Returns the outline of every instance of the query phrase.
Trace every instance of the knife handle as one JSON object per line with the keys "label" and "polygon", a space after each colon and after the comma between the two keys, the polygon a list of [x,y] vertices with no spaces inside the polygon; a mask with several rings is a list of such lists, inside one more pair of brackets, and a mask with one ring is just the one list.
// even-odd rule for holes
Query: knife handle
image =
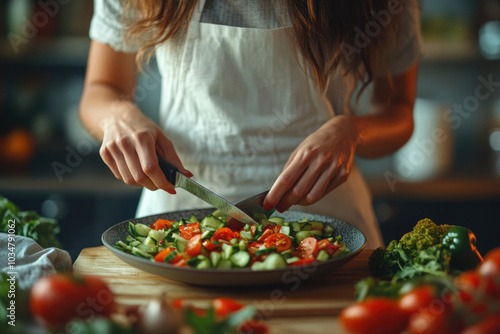
{"label": "knife handle", "polygon": [[162,157],[158,154],[157,155],[160,168],[163,172],[166,177],[166,178],[171,184],[175,186],[176,185],[177,173],[179,172],[177,168],[173,165],[168,162]]}

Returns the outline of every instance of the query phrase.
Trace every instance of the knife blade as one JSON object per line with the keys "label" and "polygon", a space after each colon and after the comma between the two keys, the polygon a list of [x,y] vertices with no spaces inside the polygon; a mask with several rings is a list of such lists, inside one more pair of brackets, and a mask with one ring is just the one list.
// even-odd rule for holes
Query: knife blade
{"label": "knife blade", "polygon": [[176,187],[180,187],[218,209],[230,216],[244,223],[251,225],[256,225],[257,223],[253,218],[220,196],[180,173],[176,167],[171,164],[159,155],[157,155],[159,164],[168,181]]}

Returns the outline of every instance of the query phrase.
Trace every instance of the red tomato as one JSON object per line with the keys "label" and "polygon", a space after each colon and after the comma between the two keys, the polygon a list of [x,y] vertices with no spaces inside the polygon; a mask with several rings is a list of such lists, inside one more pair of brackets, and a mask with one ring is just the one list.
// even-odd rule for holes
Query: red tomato
{"label": "red tomato", "polygon": [[484,261],[480,265],[478,269],[479,274],[483,276],[500,276],[500,248],[496,248],[486,254]]}
{"label": "red tomato", "polygon": [[359,334],[394,334],[399,333],[406,328],[408,321],[407,315],[398,306],[397,301],[386,298],[374,298],[363,302],[352,305],[344,309],[340,315],[340,321],[347,332]]}
{"label": "red tomato", "polygon": [[175,249],[171,247],[169,247],[164,249],[157,254],[156,255],[154,259],[157,262],[164,262],[165,258]]}
{"label": "red tomato", "polygon": [[269,236],[274,233],[273,232],[271,229],[268,229],[264,231],[262,235],[261,235],[257,241],[260,242],[264,242],[268,236]]}
{"label": "red tomato", "polygon": [[319,250],[326,250],[331,244],[329,240],[328,239],[324,239],[318,242],[318,246]]}
{"label": "red tomato", "polygon": [[255,236],[256,228],[257,228],[256,225],[252,225],[250,228],[250,230],[253,238],[254,234]]}
{"label": "red tomato", "polygon": [[234,233],[234,238],[236,238],[240,240],[242,239],[242,238],[239,232],[236,231],[232,233]]}
{"label": "red tomato", "polygon": [[455,282],[460,291],[460,296],[463,302],[469,302],[474,299],[474,295],[478,294],[479,295],[485,294],[492,297],[500,298],[500,283],[497,284],[496,277],[488,276],[480,276],[478,272],[473,270],[465,272],[456,277]]}
{"label": "red tomato", "polygon": [[211,240],[212,241],[216,240],[217,241],[222,240],[229,241],[233,239],[234,237],[234,233],[230,228],[224,227],[217,230],[212,237]]}
{"label": "red tomato", "polygon": [[319,250],[318,245],[316,238],[312,237],[308,237],[304,239],[303,239],[299,245],[298,248],[299,253],[299,257],[302,258],[315,257]]}
{"label": "red tomato", "polygon": [[30,293],[30,307],[31,313],[49,329],[56,329],[61,327],[73,319],[91,319],[99,315],[108,316],[112,311],[114,304],[114,298],[112,293],[105,283],[99,277],[87,276],[79,278],[66,274],[55,274],[41,278],[34,284]]}
{"label": "red tomato", "polygon": [[256,251],[264,244],[258,242],[254,242],[248,245],[248,251],[250,254],[250,255],[254,256]]}
{"label": "red tomato", "polygon": [[460,334],[496,334],[500,333],[500,313],[497,313],[486,318],[478,323],[467,328]]}
{"label": "red tomato", "polygon": [[222,317],[226,317],[227,316],[231,313],[239,310],[244,307],[244,305],[232,299],[228,298],[217,298],[213,300],[213,306],[216,313],[218,315]]}
{"label": "red tomato", "polygon": [[422,309],[418,312],[410,317],[407,332],[410,334],[443,334],[445,333],[450,334],[459,333],[460,329],[459,322],[452,318],[451,308],[444,306],[442,309],[431,307]]}
{"label": "red tomato", "polygon": [[218,246],[214,244],[210,241],[208,240],[204,240],[203,243],[202,243],[205,248],[209,251],[211,251],[217,248]]}
{"label": "red tomato", "polygon": [[300,260],[290,263],[289,266],[296,266],[307,265],[312,263],[315,262],[315,258],[311,257],[307,258],[301,259]]}
{"label": "red tomato", "polygon": [[191,223],[184,226],[185,225],[181,225],[179,226],[179,230],[180,232],[182,237],[188,240],[192,238],[194,236],[201,233],[200,225],[197,221],[197,223]]}
{"label": "red tomato", "polygon": [[339,250],[340,247],[336,245],[332,244],[330,244],[326,250],[326,251],[328,254],[330,256]]}
{"label": "red tomato", "polygon": [[159,219],[151,225],[151,228],[158,230],[166,229],[170,228],[172,224],[175,221],[171,221],[164,219]]}
{"label": "red tomato", "polygon": [[430,305],[432,301],[444,303],[437,298],[434,293],[434,288],[431,286],[423,286],[415,289],[403,295],[398,302],[400,309],[406,312],[408,316],[409,316]]}
{"label": "red tomato", "polygon": [[202,246],[201,239],[201,235],[199,234],[194,236],[190,239],[185,251],[185,253],[191,257],[193,257],[197,256],[201,254]]}
{"label": "red tomato", "polygon": [[238,326],[237,333],[246,334],[266,334],[270,333],[268,328],[264,323],[253,320],[248,320]]}
{"label": "red tomato", "polygon": [[274,233],[270,235],[265,239],[265,243],[266,247],[276,247],[277,251],[278,252],[282,252],[289,249],[290,248],[292,244],[291,240],[287,235],[280,233]]}

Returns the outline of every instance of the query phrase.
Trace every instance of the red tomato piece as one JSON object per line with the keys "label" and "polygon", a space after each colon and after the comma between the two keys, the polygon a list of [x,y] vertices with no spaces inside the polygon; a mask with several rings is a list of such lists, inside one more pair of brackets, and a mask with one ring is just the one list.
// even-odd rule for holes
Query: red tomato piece
{"label": "red tomato piece", "polygon": [[180,225],[179,228],[180,234],[181,232],[181,237],[182,237],[188,240],[192,238],[194,236],[201,233],[200,225],[197,221],[196,223],[191,223],[184,226],[185,225]]}
{"label": "red tomato piece", "polygon": [[240,240],[242,239],[242,238],[239,232],[236,231],[232,233],[234,233],[234,238],[236,238]]}
{"label": "red tomato piece", "polygon": [[308,237],[304,239],[303,239],[299,245],[298,249],[300,258],[304,258],[315,257],[319,250],[318,245],[316,238],[312,237]]}
{"label": "red tomato piece", "polygon": [[270,235],[265,239],[265,244],[267,248],[272,247],[276,247],[277,251],[278,252],[282,252],[289,249],[290,248],[292,244],[291,240],[287,235],[280,233],[274,233]]}
{"label": "red tomato piece", "polygon": [[205,248],[209,251],[211,251],[217,248],[218,246],[214,244],[209,240],[204,240],[203,243],[202,243]]}
{"label": "red tomato piece", "polygon": [[328,239],[324,239],[318,242],[318,246],[319,250],[326,250],[331,244],[329,240]]}
{"label": "red tomato piece", "polygon": [[170,247],[169,247],[164,249],[157,254],[156,255],[154,259],[157,262],[164,262],[164,259],[175,249]]}
{"label": "red tomato piece", "polygon": [[232,299],[228,298],[217,298],[213,300],[213,306],[216,313],[218,315],[222,317],[227,317],[229,314],[239,310],[244,307],[244,305]]}
{"label": "red tomato piece", "polygon": [[340,321],[347,332],[361,334],[380,334],[399,333],[406,328],[408,321],[407,315],[398,306],[397,301],[387,298],[380,297],[364,301],[350,306],[344,309],[340,315]]}
{"label": "red tomato piece", "polygon": [[185,251],[185,253],[191,257],[193,257],[197,256],[201,254],[202,246],[201,239],[201,235],[199,234],[194,236],[190,239]]}
{"label": "red tomato piece", "polygon": [[486,318],[478,323],[471,326],[462,331],[461,334],[495,334],[500,333],[500,313],[497,313]]}
{"label": "red tomato piece", "polygon": [[218,241],[223,240],[228,241],[228,242],[234,238],[234,233],[230,228],[224,227],[219,229],[214,233],[214,234],[211,239],[211,241]]}
{"label": "red tomato piece", "polygon": [[171,227],[172,223],[174,223],[174,221],[170,221],[165,219],[158,219],[158,220],[154,222],[151,226],[152,229],[158,230],[167,229]]}
{"label": "red tomato piece", "polygon": [[268,229],[264,231],[262,235],[261,235],[257,241],[260,242],[264,242],[268,236],[269,236],[274,233],[273,232],[271,229]]}
{"label": "red tomato piece", "polygon": [[254,234],[255,236],[256,228],[257,228],[256,225],[252,225],[250,228],[250,230],[253,238]]}
{"label": "red tomato piece", "polygon": [[307,265],[312,263],[315,262],[315,259],[312,257],[308,258],[301,259],[297,261],[290,263],[289,266],[296,266]]}
{"label": "red tomato piece", "polygon": [[247,248],[247,249],[251,256],[255,256],[255,252],[264,244],[258,242],[254,242],[250,244],[249,244]]}
{"label": "red tomato piece", "polygon": [[253,320],[248,320],[238,326],[237,333],[246,334],[266,334],[270,333],[268,328],[264,323]]}

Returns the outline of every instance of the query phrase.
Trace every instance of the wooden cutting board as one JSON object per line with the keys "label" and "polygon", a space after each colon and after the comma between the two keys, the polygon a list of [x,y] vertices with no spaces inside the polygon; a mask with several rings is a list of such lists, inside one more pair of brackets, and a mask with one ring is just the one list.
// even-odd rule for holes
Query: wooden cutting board
{"label": "wooden cutting board", "polygon": [[237,287],[233,288],[207,287],[200,287],[177,282],[139,270],[123,262],[115,256],[105,247],[88,248],[83,250],[74,264],[75,271],[84,274],[92,274],[100,276],[108,283],[115,294],[118,302],[125,304],[142,304],[165,291],[169,299],[184,298],[197,302],[202,302],[221,296],[234,298],[246,304],[254,305],[262,312],[272,317],[307,316],[327,316],[338,315],[341,309],[353,302],[354,284],[362,278],[369,276],[369,272],[367,264],[371,250],[365,250],[348,263],[332,272],[313,279],[307,279],[308,275],[306,271],[299,272],[294,281],[288,284],[259,287]]}

